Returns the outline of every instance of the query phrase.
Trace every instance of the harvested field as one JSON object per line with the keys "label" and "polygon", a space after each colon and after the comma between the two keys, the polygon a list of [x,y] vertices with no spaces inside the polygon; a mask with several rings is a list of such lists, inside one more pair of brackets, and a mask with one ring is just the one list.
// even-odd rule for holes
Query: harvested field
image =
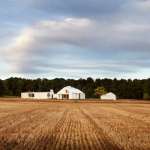
{"label": "harvested field", "polygon": [[107,103],[93,101],[93,102],[87,101],[89,102],[59,101],[47,102],[37,101],[36,102],[30,101],[22,101],[18,99],[13,101],[9,100],[0,100],[0,150],[68,150],[134,150],[150,150],[150,102],[143,102],[139,101],[133,102],[127,101],[129,102],[120,101],[122,102],[105,102]]}

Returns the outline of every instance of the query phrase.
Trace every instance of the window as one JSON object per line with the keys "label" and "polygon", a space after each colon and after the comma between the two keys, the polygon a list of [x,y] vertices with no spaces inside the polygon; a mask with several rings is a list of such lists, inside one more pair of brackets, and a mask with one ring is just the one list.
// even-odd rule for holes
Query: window
{"label": "window", "polygon": [[47,95],[48,99],[50,97],[50,93],[48,93]]}
{"label": "window", "polygon": [[62,99],[69,99],[69,94],[62,94]]}
{"label": "window", "polygon": [[34,93],[29,93],[29,97],[34,97]]}

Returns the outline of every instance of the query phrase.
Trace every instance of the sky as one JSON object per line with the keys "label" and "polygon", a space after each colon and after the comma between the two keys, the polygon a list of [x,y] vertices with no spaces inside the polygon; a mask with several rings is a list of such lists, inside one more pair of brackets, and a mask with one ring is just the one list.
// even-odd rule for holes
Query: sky
{"label": "sky", "polygon": [[150,78],[150,0],[81,0],[2,0],[0,6],[0,78],[4,79],[11,77],[36,78],[76,78],[74,79],[91,77],[96,78],[116,78],[135,79]]}

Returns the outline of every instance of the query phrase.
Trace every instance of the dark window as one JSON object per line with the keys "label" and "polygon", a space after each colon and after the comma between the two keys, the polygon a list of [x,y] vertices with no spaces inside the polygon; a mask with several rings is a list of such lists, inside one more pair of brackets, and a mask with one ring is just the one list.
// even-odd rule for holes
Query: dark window
{"label": "dark window", "polygon": [[63,94],[62,97],[62,99],[69,99],[69,94]]}
{"label": "dark window", "polygon": [[47,97],[50,97],[50,93],[49,94],[48,92]]}
{"label": "dark window", "polygon": [[29,97],[34,97],[34,93],[29,93]]}

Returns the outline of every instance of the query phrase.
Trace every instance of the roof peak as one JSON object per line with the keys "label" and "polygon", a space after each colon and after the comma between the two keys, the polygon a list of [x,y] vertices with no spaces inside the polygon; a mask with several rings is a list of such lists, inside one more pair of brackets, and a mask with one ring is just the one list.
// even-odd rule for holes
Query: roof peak
{"label": "roof peak", "polygon": [[82,91],[78,89],[71,86],[66,86],[63,88],[59,91],[58,90],[58,94],[60,92],[64,92],[64,90],[69,90],[70,92],[79,93],[84,93]]}

